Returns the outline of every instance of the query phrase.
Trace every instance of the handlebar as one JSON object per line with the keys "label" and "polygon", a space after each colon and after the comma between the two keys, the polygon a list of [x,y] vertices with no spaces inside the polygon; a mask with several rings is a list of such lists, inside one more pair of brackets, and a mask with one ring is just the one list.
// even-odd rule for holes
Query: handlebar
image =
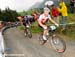
{"label": "handlebar", "polygon": [[[71,22],[71,23],[59,24],[59,26],[66,25],[74,25],[75,23],[75,22]],[[53,24],[48,25],[51,26],[55,24]]]}
{"label": "handlebar", "polygon": [[[55,24],[50,24],[48,27],[52,28],[50,29],[53,30],[57,29],[57,26],[53,25]],[[72,22],[72,23],[60,24],[59,25],[59,26],[66,25],[71,25],[75,24],[75,22]]]}

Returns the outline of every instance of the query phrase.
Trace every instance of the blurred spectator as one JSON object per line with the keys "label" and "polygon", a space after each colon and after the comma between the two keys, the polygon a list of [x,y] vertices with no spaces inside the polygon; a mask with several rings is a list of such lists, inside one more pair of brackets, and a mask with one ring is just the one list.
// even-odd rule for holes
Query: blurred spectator
{"label": "blurred spectator", "polygon": [[60,12],[59,12],[57,7],[54,5],[52,7],[51,13],[53,18],[55,22],[59,24],[59,16]]}
{"label": "blurred spectator", "polygon": [[33,18],[34,16],[34,20],[35,22],[38,18],[40,14],[40,13],[36,11],[32,13]]}
{"label": "blurred spectator", "polygon": [[2,21],[0,21],[0,31],[4,26],[4,22]]}
{"label": "blurred spectator", "polygon": [[71,13],[74,13],[75,1],[75,0],[70,0],[70,7]]}
{"label": "blurred spectator", "polygon": [[60,11],[62,17],[61,22],[63,24],[62,27],[62,31],[65,30],[66,26],[66,20],[68,15],[67,11],[67,7],[64,1],[62,0],[61,0],[60,4],[60,8],[57,9]]}
{"label": "blurred spectator", "polygon": [[23,27],[23,21],[22,23],[23,19],[23,16],[18,16],[17,18],[20,22],[20,23]]}

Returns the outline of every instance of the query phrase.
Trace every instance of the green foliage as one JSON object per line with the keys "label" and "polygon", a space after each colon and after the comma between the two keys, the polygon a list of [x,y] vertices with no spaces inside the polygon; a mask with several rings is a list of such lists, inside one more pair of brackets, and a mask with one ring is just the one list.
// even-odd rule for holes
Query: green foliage
{"label": "green foliage", "polygon": [[8,8],[4,9],[6,10],[0,10],[0,20],[7,22],[9,21],[13,22],[18,20],[17,19],[16,17],[18,16],[18,13],[14,10],[12,10]]}
{"label": "green foliage", "polygon": [[17,27],[21,30],[24,30],[24,27],[20,26]]}
{"label": "green foliage", "polygon": [[42,28],[40,28],[37,26],[33,26],[31,29],[32,33],[41,33],[42,32]]}
{"label": "green foliage", "polygon": [[68,9],[68,13],[71,13],[70,8],[70,2],[66,2],[66,5]]}
{"label": "green foliage", "polygon": [[67,18],[67,22],[75,22],[75,14],[69,14]]}

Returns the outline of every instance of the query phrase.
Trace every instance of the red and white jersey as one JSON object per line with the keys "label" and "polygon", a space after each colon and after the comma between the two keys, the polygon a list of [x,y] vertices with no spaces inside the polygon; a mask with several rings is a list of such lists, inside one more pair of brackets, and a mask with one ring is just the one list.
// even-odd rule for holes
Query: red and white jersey
{"label": "red and white jersey", "polygon": [[50,15],[46,16],[43,14],[40,15],[38,20],[42,22],[43,23],[44,23],[49,19],[51,19]]}

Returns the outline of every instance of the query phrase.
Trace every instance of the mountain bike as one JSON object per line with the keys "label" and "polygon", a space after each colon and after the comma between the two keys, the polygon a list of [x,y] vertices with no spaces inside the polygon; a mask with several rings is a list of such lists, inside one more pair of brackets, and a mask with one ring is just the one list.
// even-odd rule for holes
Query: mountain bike
{"label": "mountain bike", "polygon": [[24,32],[25,37],[27,37],[32,38],[32,34],[30,28],[31,27],[27,25],[25,29],[25,34]]}
{"label": "mountain bike", "polygon": [[[51,25],[53,26],[48,26],[48,31],[49,35],[45,35],[47,39],[45,42],[43,38],[43,32],[39,37],[39,41],[41,44],[45,44],[48,40],[49,42],[49,44],[53,45],[52,46],[55,50],[56,51],[62,53],[66,50],[66,44],[64,40],[63,41],[63,37],[62,39],[57,33],[56,35],[56,28],[57,30],[56,26],[55,26]],[[49,40],[50,40],[51,41],[49,41]]]}

